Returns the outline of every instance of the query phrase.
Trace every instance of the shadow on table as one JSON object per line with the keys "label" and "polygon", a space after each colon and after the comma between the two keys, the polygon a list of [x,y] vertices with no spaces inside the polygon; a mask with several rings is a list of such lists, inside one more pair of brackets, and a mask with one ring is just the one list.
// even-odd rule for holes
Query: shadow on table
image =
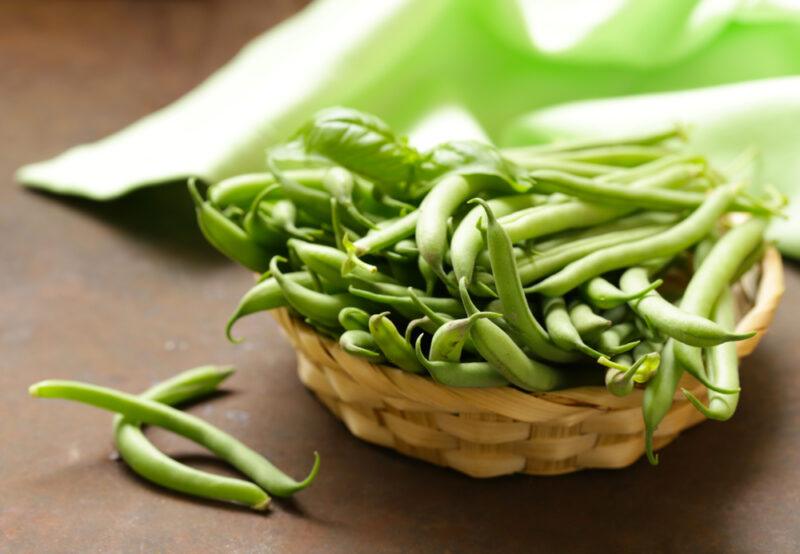
{"label": "shadow on table", "polygon": [[66,205],[98,220],[124,234],[129,238],[151,248],[159,254],[179,261],[195,268],[214,267],[232,263],[216,251],[204,238],[198,227],[193,206],[184,181],[143,188],[117,199],[101,202],[72,197],[60,196],[37,192],[43,196]]}

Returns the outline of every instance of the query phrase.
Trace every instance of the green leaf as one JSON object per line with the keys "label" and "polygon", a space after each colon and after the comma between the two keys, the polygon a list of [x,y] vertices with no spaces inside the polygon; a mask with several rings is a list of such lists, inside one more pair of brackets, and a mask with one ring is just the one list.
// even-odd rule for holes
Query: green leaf
{"label": "green leaf", "polygon": [[307,151],[317,153],[328,158],[337,164],[378,184],[387,194],[402,198],[408,198],[407,183],[413,182],[419,154],[416,150],[395,135],[385,122],[375,116],[348,108],[337,107],[319,111],[301,131],[299,137],[304,141]]}
{"label": "green leaf", "polygon": [[453,141],[441,144],[429,151],[420,165],[418,175],[420,179],[428,182],[436,180],[448,174],[475,175],[483,175],[496,176],[518,190],[527,190],[528,186],[520,184],[526,179],[523,172],[512,163],[504,158],[496,147],[477,141]]}

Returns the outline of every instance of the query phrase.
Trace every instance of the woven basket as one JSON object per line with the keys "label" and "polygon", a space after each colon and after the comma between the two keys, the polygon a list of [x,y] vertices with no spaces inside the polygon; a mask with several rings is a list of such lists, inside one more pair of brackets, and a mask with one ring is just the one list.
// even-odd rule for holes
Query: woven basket
{"label": "woven basket", "polygon": [[[511,387],[472,389],[443,386],[426,377],[408,373],[392,367],[375,365],[346,353],[334,341],[322,336],[283,309],[271,312],[297,350],[299,379],[359,438],[438,465],[447,466],[474,477],[491,477],[519,472],[538,475],[562,474],[589,468],[621,468],[634,463],[644,452],[643,423],[641,411],[642,390],[638,389],[626,397],[615,397],[601,387],[582,387],[547,393],[529,393]],[[744,357],[753,351],[771,322],[784,289],[781,257],[774,248],[766,252],[761,265],[746,275],[735,287],[739,318],[737,331],[758,330],[757,336],[737,344],[739,356]],[[704,417],[678,393],[671,409],[656,431],[655,447],[660,448],[674,440],[681,431],[702,421]],[[681,384],[700,397],[705,397],[705,388],[686,374]]]}

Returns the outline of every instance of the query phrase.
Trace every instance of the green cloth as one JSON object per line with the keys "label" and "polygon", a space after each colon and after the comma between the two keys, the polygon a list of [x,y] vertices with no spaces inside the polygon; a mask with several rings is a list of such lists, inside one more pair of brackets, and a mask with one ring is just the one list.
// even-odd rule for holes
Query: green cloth
{"label": "green cloth", "polygon": [[[793,217],[771,229],[785,253],[800,258],[800,35],[800,7],[785,0],[578,0],[571,2],[543,0],[319,0],[299,14],[248,44],[231,62],[182,99],[100,142],[75,148],[51,160],[20,168],[18,179],[26,185],[103,200],[118,196],[136,188],[191,176],[213,181],[238,173],[263,169],[264,148],[284,139],[315,110],[339,103],[375,113],[409,134],[413,143],[423,148],[451,138],[487,138],[501,145],[574,136],[619,134],[676,121],[692,124],[691,144],[723,166],[747,150],[758,155],[745,169],[756,183],[769,182],[796,199],[789,208]],[[580,100],[611,97],[618,99],[571,103]]]}

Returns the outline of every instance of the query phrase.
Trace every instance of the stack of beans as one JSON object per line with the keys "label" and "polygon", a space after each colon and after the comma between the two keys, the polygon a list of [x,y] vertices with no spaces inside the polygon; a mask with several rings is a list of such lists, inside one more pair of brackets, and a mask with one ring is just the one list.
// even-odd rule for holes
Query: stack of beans
{"label": "stack of beans", "polygon": [[[321,111],[286,144],[267,152],[266,172],[237,176],[211,185],[205,200],[190,182],[201,229],[209,241],[224,254],[264,276],[242,299],[227,327],[228,336],[239,317],[284,306],[322,334],[332,337],[349,353],[420,374],[452,387],[516,387],[533,393],[603,383],[611,394],[626,395],[637,386],[646,386],[643,408],[650,460],[653,432],[669,409],[683,370],[708,387],[708,405],[684,391],[694,406],[712,419],[728,419],[737,407],[739,388],[735,342],[753,335],[734,333],[734,310],[730,286],[762,257],[767,219],[781,208],[781,198],[746,194],[742,183],[726,181],[702,156],[684,153],[680,128],[622,139],[559,143],[502,150],[477,142],[455,140],[423,153],[413,148],[378,118],[349,109],[335,108]],[[737,226],[725,226],[730,212],[745,212]]]}

